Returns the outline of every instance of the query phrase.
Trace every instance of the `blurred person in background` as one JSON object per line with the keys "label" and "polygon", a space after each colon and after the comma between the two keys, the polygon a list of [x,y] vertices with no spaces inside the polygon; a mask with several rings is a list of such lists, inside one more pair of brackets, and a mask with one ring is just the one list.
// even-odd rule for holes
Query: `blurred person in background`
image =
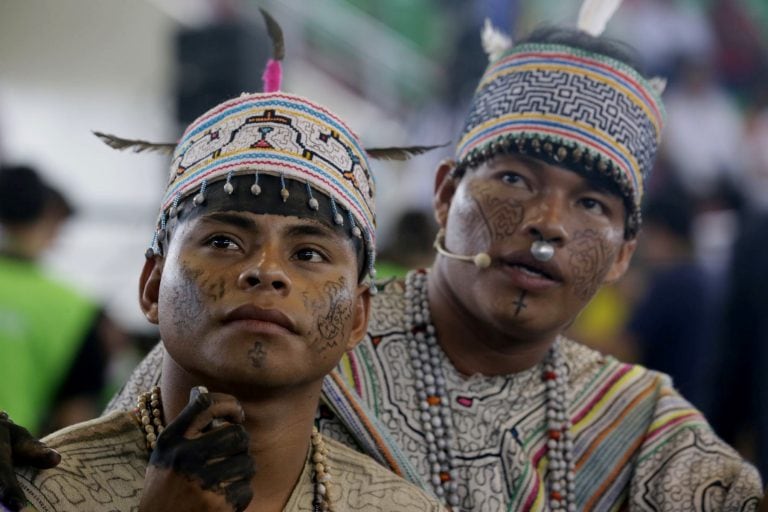
{"label": "blurred person in background", "polygon": [[434,257],[433,242],[437,232],[437,225],[429,212],[415,209],[403,211],[396,222],[394,232],[390,238],[390,242],[381,250],[377,259],[377,279],[387,279],[393,277],[405,277],[408,271],[414,268],[424,268],[430,265]]}
{"label": "blurred person in background", "polygon": [[38,262],[54,242],[64,223],[75,211],[60,192],[45,182],[33,168],[22,166],[2,166],[0,173],[0,405],[15,418],[36,433],[42,433],[98,415],[108,355],[107,336],[114,327],[95,303],[69,285],[48,276]]}
{"label": "blurred person in background", "polygon": [[713,335],[717,326],[717,305],[715,284],[706,269],[695,259],[691,235],[693,215],[693,206],[684,193],[670,186],[647,200],[644,211],[643,235],[640,240],[639,254],[645,269],[646,289],[632,309],[622,342],[635,349],[639,362],[648,367],[669,374],[679,392],[706,414],[710,404],[709,384],[712,373]]}

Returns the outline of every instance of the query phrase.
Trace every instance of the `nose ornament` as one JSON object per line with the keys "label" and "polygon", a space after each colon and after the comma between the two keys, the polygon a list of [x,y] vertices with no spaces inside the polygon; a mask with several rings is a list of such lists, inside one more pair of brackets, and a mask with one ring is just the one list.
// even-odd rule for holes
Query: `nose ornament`
{"label": "nose ornament", "polygon": [[531,254],[536,260],[544,262],[549,261],[553,257],[555,252],[555,248],[550,242],[543,240],[536,240],[532,245],[530,249]]}

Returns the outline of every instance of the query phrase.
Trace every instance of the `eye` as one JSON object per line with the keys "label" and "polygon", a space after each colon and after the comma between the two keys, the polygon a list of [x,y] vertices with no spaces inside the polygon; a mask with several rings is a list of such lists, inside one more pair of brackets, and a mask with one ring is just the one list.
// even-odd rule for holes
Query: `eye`
{"label": "eye", "polygon": [[587,210],[594,213],[603,215],[607,213],[607,209],[605,205],[600,201],[594,198],[588,197],[583,198],[579,199],[579,204]]}
{"label": "eye", "polygon": [[511,185],[521,186],[525,186],[525,181],[523,177],[519,174],[514,172],[509,171],[504,173],[501,177],[502,181]]}
{"label": "eye", "polygon": [[298,250],[295,254],[295,258],[300,261],[313,262],[320,262],[327,261],[327,259],[322,253],[315,249],[311,248],[303,248]]}
{"label": "eye", "polygon": [[240,247],[232,238],[225,235],[216,235],[208,239],[206,243],[216,249],[225,250],[238,250]]}

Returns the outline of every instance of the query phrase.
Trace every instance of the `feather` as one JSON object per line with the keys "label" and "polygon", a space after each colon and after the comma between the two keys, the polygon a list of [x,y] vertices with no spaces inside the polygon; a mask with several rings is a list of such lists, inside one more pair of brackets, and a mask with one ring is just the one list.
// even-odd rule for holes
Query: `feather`
{"label": "feather", "polygon": [[366,148],[365,151],[370,158],[378,160],[393,160],[404,161],[409,159],[412,157],[428,152],[437,148],[446,147],[448,143],[443,144],[427,146],[390,147],[382,148]]}
{"label": "feather", "polygon": [[272,92],[280,91],[282,79],[282,68],[280,60],[269,59],[262,76],[263,86],[263,92],[267,93]]}
{"label": "feather", "polygon": [[488,57],[490,62],[497,60],[503,53],[512,47],[512,39],[506,34],[505,34],[493,26],[490,19],[486,18],[481,34],[481,40],[483,48]]}
{"label": "feather", "polygon": [[126,139],[107,134],[101,132],[93,131],[92,133],[113,149],[122,150],[132,149],[136,153],[145,152],[156,152],[171,155],[176,146],[176,143],[154,143],[142,140],[136,140]]}
{"label": "feather", "polygon": [[577,25],[578,29],[597,37],[603,32],[608,22],[620,5],[622,0],[583,0],[579,13]]}
{"label": "feather", "polygon": [[272,59],[278,61],[283,60],[285,51],[284,39],[282,29],[275,19],[263,8],[259,8],[266,25],[268,34],[272,42],[273,48],[273,52]]}

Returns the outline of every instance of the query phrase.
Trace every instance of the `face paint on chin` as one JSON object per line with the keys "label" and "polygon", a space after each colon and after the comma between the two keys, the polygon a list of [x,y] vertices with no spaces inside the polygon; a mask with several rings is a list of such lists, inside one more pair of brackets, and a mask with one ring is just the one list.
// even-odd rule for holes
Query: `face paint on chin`
{"label": "face paint on chin", "polygon": [[607,240],[597,230],[587,229],[575,233],[573,238],[568,245],[569,263],[573,270],[573,289],[576,296],[585,303],[595,294],[602,284],[615,257],[615,251]]}
{"label": "face paint on chin", "polygon": [[313,337],[311,343],[319,354],[338,345],[340,341],[346,341],[347,331],[351,327],[347,325],[353,314],[353,297],[347,285],[346,279],[342,276],[336,281],[328,281],[322,285],[322,289],[317,299],[310,299],[308,294],[304,294],[305,307],[312,312],[313,320]]}
{"label": "face paint on chin", "polygon": [[516,233],[523,219],[524,211],[522,204],[511,200],[504,196],[503,191],[498,183],[486,181],[473,181],[468,186],[469,192],[478,208],[491,242],[501,242]]}

